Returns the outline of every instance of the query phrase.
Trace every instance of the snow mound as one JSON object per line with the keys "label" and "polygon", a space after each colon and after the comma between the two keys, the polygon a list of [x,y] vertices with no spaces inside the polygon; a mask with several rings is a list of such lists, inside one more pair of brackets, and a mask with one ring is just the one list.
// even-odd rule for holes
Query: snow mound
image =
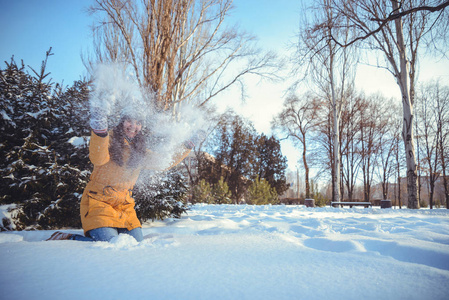
{"label": "snow mound", "polygon": [[23,236],[15,234],[1,234],[0,237],[0,244],[3,243],[12,243],[19,242],[23,241]]}
{"label": "snow mound", "polygon": [[111,241],[107,242],[98,242],[92,243],[92,247],[97,248],[105,249],[122,250],[130,250],[137,249],[140,245],[135,238],[127,234],[119,234],[118,236],[113,238]]}

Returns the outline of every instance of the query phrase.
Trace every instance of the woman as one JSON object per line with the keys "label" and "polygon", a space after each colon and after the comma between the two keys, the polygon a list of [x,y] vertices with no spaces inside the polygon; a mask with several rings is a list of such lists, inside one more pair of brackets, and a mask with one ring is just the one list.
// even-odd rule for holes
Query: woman
{"label": "woman", "polygon": [[[104,110],[93,108],[91,114],[91,126],[92,130],[89,148],[89,157],[94,166],[92,174],[83,194],[80,207],[82,225],[85,236],[59,232],[55,232],[48,240],[108,241],[122,233],[132,235],[139,243],[143,238],[141,224],[136,215],[134,207],[135,203],[131,192],[143,167],[147,168],[157,160],[157,155],[146,149],[144,136],[142,132],[143,117],[139,114],[138,109],[128,108],[123,111],[118,126],[109,132],[107,130],[107,116]],[[174,158],[171,167],[175,166],[187,156],[200,136],[196,136],[184,144],[184,148]]]}

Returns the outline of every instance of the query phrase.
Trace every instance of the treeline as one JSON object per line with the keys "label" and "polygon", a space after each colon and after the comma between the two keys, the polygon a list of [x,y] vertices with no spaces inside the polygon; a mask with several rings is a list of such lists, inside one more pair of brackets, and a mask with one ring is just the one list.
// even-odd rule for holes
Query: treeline
{"label": "treeline", "polygon": [[[356,188],[363,186],[363,201],[373,200],[373,186],[381,185],[383,199],[389,199],[392,195],[399,205],[407,205],[406,200],[402,204],[401,199],[407,199],[406,195],[400,195],[405,183],[400,179],[406,177],[404,145],[402,133],[403,121],[399,102],[380,95],[366,95],[352,90],[345,95],[339,123],[339,153],[341,158],[340,181],[340,192],[344,199],[354,200]],[[426,196],[421,195],[422,206],[426,206],[426,201],[432,208],[435,202],[449,205],[448,167],[449,151],[449,86],[443,86],[437,82],[432,82],[418,88],[415,97],[414,131],[418,161],[418,193],[425,189],[430,191]],[[285,100],[283,110],[274,121],[274,126],[297,142],[302,152],[302,163],[305,181],[305,198],[311,197],[310,187],[311,183],[310,175],[311,168],[317,169],[317,177],[332,184],[334,159],[333,118],[331,102],[312,93],[306,93],[302,95],[292,95]],[[437,181],[442,182],[443,192],[439,199],[434,199]],[[393,184],[395,189],[391,191]]]}
{"label": "treeline", "polygon": [[229,111],[219,117],[207,140],[207,144],[196,153],[198,175],[191,177],[192,186],[196,186],[193,195],[193,202],[222,203],[277,204],[280,196],[288,189],[285,174],[287,167],[287,159],[281,154],[280,143],[276,138],[257,133],[251,122]]}
{"label": "treeline", "polygon": [[[89,81],[75,81],[71,87],[64,87],[50,81],[45,62],[52,53],[48,52],[39,71],[32,69],[30,74],[23,63],[17,64],[12,58],[0,72],[0,133],[2,137],[0,152],[3,158],[0,164],[0,205],[9,205],[10,219],[4,218],[0,223],[1,230],[44,229],[67,227],[80,228],[79,202],[92,170],[88,156],[89,132]],[[182,167],[165,173],[143,172],[134,191],[137,214],[142,221],[176,217],[187,211],[189,202],[226,203],[238,203],[244,200],[254,204],[277,203],[279,194],[287,189],[285,178],[286,160],[281,154],[278,140],[257,134],[249,122],[233,114],[226,114],[217,118],[201,151],[197,151],[197,174],[193,176],[188,168]],[[204,157],[207,152],[216,157],[212,160]]]}

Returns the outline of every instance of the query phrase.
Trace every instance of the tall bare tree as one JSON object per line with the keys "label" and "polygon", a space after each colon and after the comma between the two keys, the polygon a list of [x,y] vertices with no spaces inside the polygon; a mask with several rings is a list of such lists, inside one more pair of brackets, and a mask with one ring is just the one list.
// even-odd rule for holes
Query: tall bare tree
{"label": "tall bare tree", "polygon": [[[417,106],[417,119],[419,120],[418,133],[418,138],[422,140],[423,167],[429,187],[429,200],[430,208],[433,208],[436,184],[441,175],[443,175],[443,182],[445,189],[445,194],[447,199],[447,180],[444,176],[446,172],[447,142],[447,135],[449,119],[449,92],[447,87],[442,86],[437,82],[433,82],[421,86],[417,94],[418,105]],[[440,152],[446,152],[445,154]]]}
{"label": "tall bare tree", "polygon": [[341,30],[339,23],[345,23],[345,16],[335,16],[331,6],[332,0],[316,0],[314,10],[315,14],[310,14],[310,16],[305,16],[302,26],[297,47],[296,59],[299,66],[307,65],[306,74],[309,75],[319,94],[330,102],[332,107],[332,128],[333,156],[332,160],[333,186],[333,201],[340,201],[341,197],[341,166],[340,125],[342,106],[346,98],[347,91],[352,88],[355,62],[354,48],[341,48],[332,40],[331,36],[338,36],[344,40],[350,39],[350,30]]}
{"label": "tall bare tree", "polygon": [[[358,179],[358,175],[360,167],[360,153],[358,139],[356,138],[359,132],[359,127],[362,105],[362,99],[357,95],[350,95],[348,99],[343,107],[340,127],[341,129],[341,150],[342,172],[342,181],[344,186],[346,186],[347,196],[349,202],[353,200],[355,186]],[[342,193],[344,195],[343,190]]]}
{"label": "tall bare tree", "polygon": [[190,101],[197,105],[202,106],[215,96],[235,83],[241,83],[244,75],[255,74],[265,77],[275,77],[272,68],[278,67],[274,62],[275,55],[271,53],[263,53],[254,47],[254,38],[246,33],[240,32],[234,27],[227,27],[224,22],[232,6],[232,0],[96,0],[89,11],[100,18],[93,27],[95,55],[89,58],[86,63],[89,67],[99,62],[118,62],[130,67],[141,87],[155,93],[156,107],[160,110],[176,109],[176,105],[184,101]]}
{"label": "tall bare tree", "polygon": [[365,104],[362,113],[360,128],[360,149],[364,191],[364,201],[369,201],[371,197],[371,188],[374,177],[375,169],[377,169],[379,163],[380,149],[382,146],[381,141],[383,133],[383,128],[386,122],[385,118],[388,114],[388,112],[391,108],[391,106],[384,102],[382,97],[378,95],[374,95],[365,99],[364,102]]}
{"label": "tall bare tree", "polygon": [[302,148],[302,160],[304,168],[305,182],[305,197],[310,199],[310,183],[309,179],[310,175],[310,170],[307,158],[309,153],[308,150],[309,136],[311,135],[311,131],[318,125],[317,118],[322,102],[320,99],[314,97],[310,92],[299,97],[292,95],[288,97],[284,103],[284,108],[274,120],[273,125],[274,128],[278,128],[287,135],[287,138],[291,138],[295,141],[299,143]]}
{"label": "tall bare tree", "polygon": [[433,32],[432,39],[427,40],[436,43],[436,36],[446,36],[449,17],[445,8],[449,5],[449,1],[443,1],[434,5],[436,1],[428,0],[408,0],[404,1],[392,0],[333,0],[332,8],[336,15],[344,15],[350,19],[349,27],[358,31],[358,37],[348,42],[333,35],[334,41],[341,46],[347,46],[359,41],[364,41],[374,50],[379,51],[383,54],[386,62],[383,66],[393,74],[398,84],[402,94],[403,120],[403,137],[406,156],[407,174],[408,208],[419,208],[419,197],[417,193],[417,170],[413,128],[414,116],[413,110],[415,85],[418,57],[418,52],[425,33]]}
{"label": "tall bare tree", "polygon": [[426,181],[430,188],[429,200],[430,208],[433,209],[433,198],[435,186],[435,183],[439,176],[438,169],[439,161],[439,157],[437,145],[440,132],[436,125],[436,115],[433,109],[433,95],[430,91],[421,91],[418,95],[416,118],[418,126],[416,131],[417,137],[421,144],[418,150],[423,153],[422,163],[420,163],[420,168],[426,176]]}
{"label": "tall bare tree", "polygon": [[447,86],[441,87],[438,83],[435,85],[437,100],[436,106],[437,114],[437,127],[439,128],[440,134],[438,144],[440,156],[445,198],[446,204],[446,208],[449,209],[449,184],[447,176],[449,156],[449,87]]}
{"label": "tall bare tree", "polygon": [[389,184],[389,180],[394,174],[396,170],[394,165],[396,145],[398,140],[400,139],[400,125],[399,127],[400,120],[396,112],[398,109],[392,99],[385,99],[381,95],[378,102],[381,106],[387,108],[381,111],[381,119],[378,125],[379,137],[379,143],[377,161],[378,166],[376,170],[377,177],[382,186],[382,199],[388,199]]}

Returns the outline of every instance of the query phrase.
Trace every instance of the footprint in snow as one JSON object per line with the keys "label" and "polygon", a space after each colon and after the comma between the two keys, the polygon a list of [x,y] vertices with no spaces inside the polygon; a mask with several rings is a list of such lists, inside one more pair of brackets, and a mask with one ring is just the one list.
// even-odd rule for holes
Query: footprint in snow
{"label": "footprint in snow", "polygon": [[151,234],[145,235],[143,240],[142,243],[146,244],[150,244],[156,246],[161,246],[166,247],[174,245],[176,245],[176,242],[173,235],[171,234],[159,234],[153,233]]}

